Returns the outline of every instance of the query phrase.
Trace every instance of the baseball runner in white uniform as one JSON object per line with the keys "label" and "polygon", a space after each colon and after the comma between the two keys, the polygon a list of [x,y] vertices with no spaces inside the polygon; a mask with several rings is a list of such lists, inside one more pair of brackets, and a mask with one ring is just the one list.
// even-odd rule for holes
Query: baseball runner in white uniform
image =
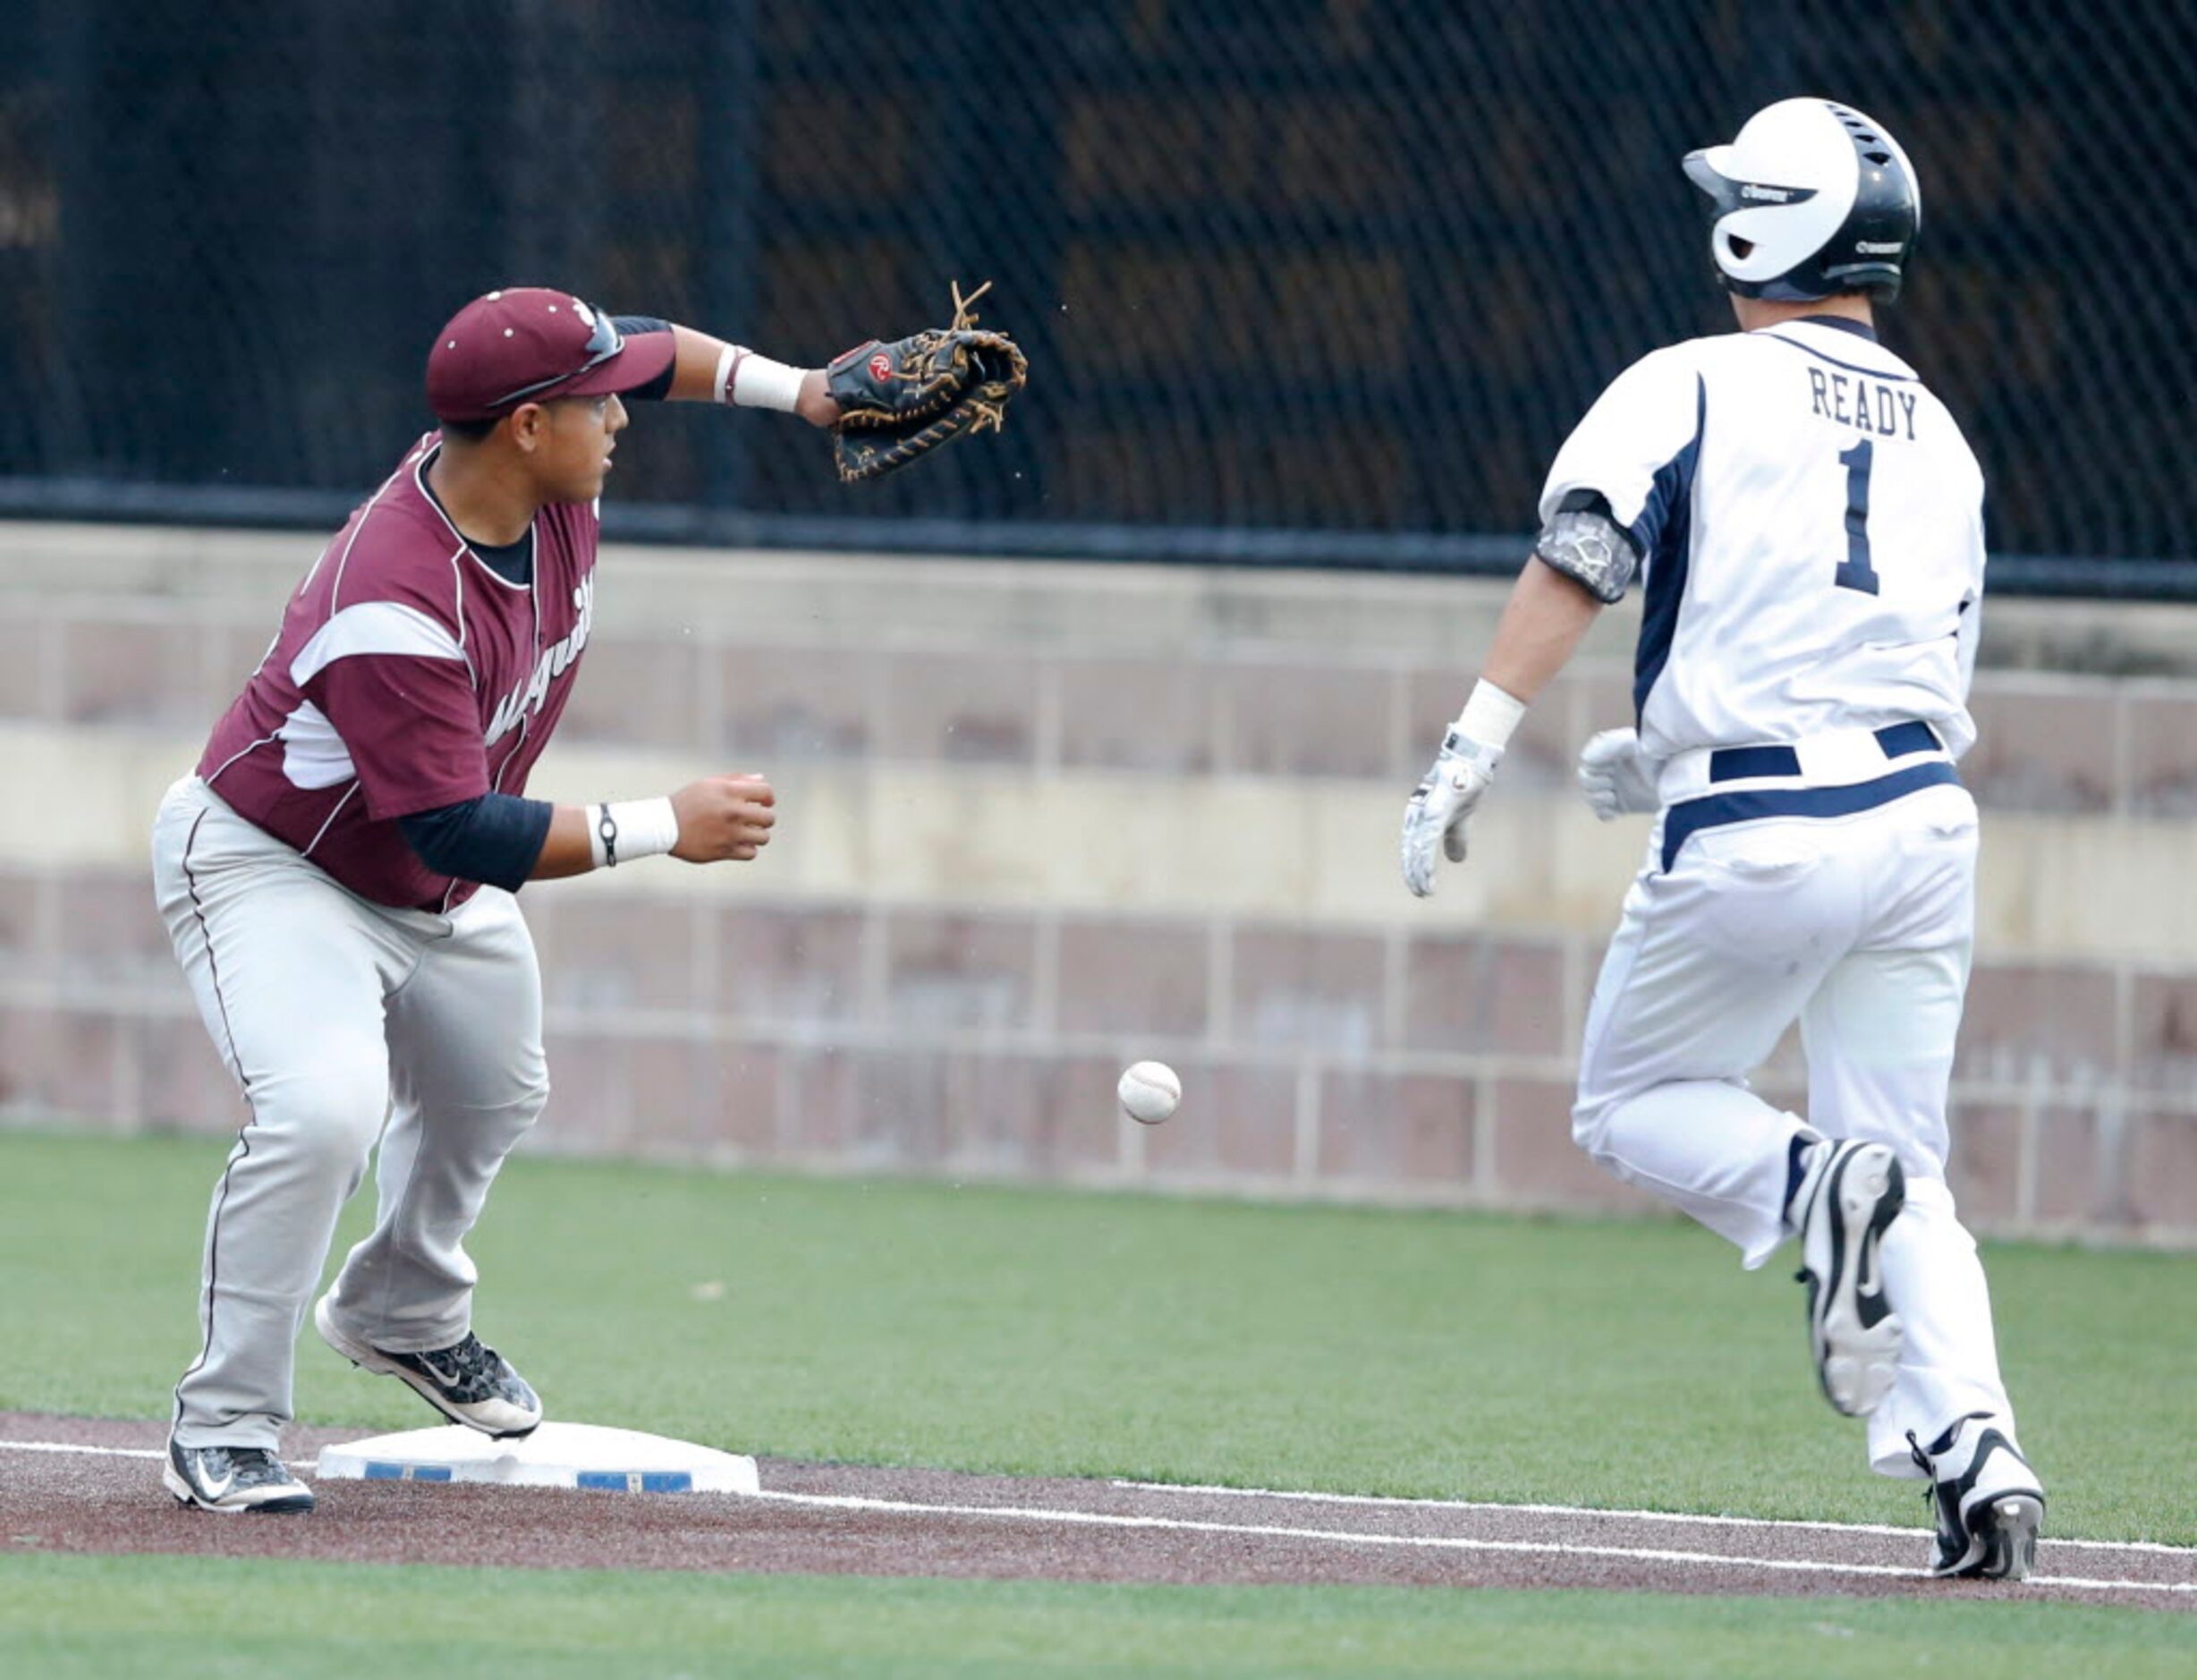
{"label": "baseball runner in white uniform", "polygon": [[[1599,977],[1582,1046],[1574,1134],[1599,1164],[1724,1235],[1757,1267],[1791,1234],[1800,1237],[1811,1352],[1823,1392],[1839,1412],[1867,1418],[1869,1463],[1882,1474],[1928,1479],[1937,1498],[1937,1574],[2020,1579],[2030,1569],[2045,1498],[2020,1449],[1998,1366],[1985,1276],[1946,1184],[1947,1089],[1972,939],[1978,813],[1954,766],[1975,737],[1966,706],[1984,571],[1981,472],[1956,423],[1907,363],[1876,341],[1871,305],[1896,295],[1920,223],[1920,193],[1909,159],[1883,127],[1849,106],[1798,98],[1756,113],[1732,143],[1689,155],[1684,171],[1710,200],[1712,252],[1743,330],[1655,351],[1616,378],[1556,456],[1539,506],[1544,530],[1503,615],[1478,683],[1406,813],[1402,862],[1411,891],[1433,892],[1438,852],[1463,861],[1466,825],[1525,706],[1569,658],[1595,615],[1638,578],[1645,593],[1633,688],[1638,728],[1599,734],[1582,750],[1579,780],[1599,816],[1655,812],[1645,856]],[[1777,1111],[1749,1090],[1748,1077],[1797,1019],[1808,1059],[1808,1118]]]}
{"label": "baseball runner in white uniform", "polygon": [[449,1419],[500,1438],[529,1433],[544,1414],[532,1387],[471,1328],[474,1268],[463,1245],[500,1167],[548,1098],[536,955],[514,895],[522,885],[667,853],[691,863],[752,859],[769,838],[776,799],[759,776],[708,775],[666,796],[571,807],[523,798],[527,777],[569,699],[594,618],[599,497],[632,398],[711,401],[791,411],[822,427],[839,416],[823,370],[790,368],[660,318],[602,317],[568,293],[514,287],[475,300],[437,335],[426,389],[437,420],[305,573],[262,663],[213,732],[197,769],[171,788],[154,825],[152,869],[160,907],[208,1031],[241,1087],[249,1115],[211,1199],[199,1305],[202,1350],[178,1383],[164,1482],[183,1504],[216,1511],[306,1512],[315,1498],[278,1457],[299,1333],[344,1204],[379,1139],[379,1212],[313,1314],[320,1336],[362,1368],[400,1379]]}

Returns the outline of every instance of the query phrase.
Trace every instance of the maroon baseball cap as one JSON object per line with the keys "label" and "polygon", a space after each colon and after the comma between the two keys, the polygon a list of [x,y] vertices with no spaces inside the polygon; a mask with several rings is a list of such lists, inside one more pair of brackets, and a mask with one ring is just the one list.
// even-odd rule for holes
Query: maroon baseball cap
{"label": "maroon baseball cap", "polygon": [[522,286],[491,292],[463,307],[440,331],[427,362],[426,390],[431,411],[448,422],[497,420],[524,403],[625,392],[648,385],[665,372],[675,357],[674,335],[666,330],[623,337],[610,319],[569,293]]}

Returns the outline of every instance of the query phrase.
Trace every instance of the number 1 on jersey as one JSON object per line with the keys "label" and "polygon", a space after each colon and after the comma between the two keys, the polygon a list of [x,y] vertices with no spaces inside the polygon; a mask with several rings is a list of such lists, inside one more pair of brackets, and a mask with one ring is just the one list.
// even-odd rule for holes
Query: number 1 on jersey
{"label": "number 1 on jersey", "polygon": [[1879,592],[1879,574],[1872,569],[1867,524],[1870,480],[1873,457],[1873,442],[1862,439],[1837,456],[1840,463],[1847,468],[1845,527],[1847,537],[1847,558],[1837,566],[1836,586],[1875,595]]}

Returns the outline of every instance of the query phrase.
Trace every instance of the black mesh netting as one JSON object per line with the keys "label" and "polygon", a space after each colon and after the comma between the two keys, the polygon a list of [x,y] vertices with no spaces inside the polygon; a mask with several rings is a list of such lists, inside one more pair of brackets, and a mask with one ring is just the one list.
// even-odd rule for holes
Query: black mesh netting
{"label": "black mesh netting", "polygon": [[1026,344],[1033,379],[1004,437],[947,452],[931,471],[853,491],[830,477],[823,441],[792,422],[645,414],[619,469],[623,501],[796,515],[904,514],[1114,530],[1168,527],[1392,536],[1399,557],[1429,538],[1524,530],[1548,454],[1603,382],[1645,349],[1727,321],[1679,154],[1728,136],[1758,104],[1802,90],[1853,102],[1901,136],[1922,175],[1926,218],[1915,277],[1886,332],[1952,403],[1992,473],[1995,547],[2020,553],[2151,557],[2193,553],[2187,395],[2197,379],[2197,288],[2192,287],[2197,12],[2184,0],[1969,0],[1880,8],[1564,0],[1530,6],[1427,0],[13,0],[0,26],[0,472],[10,484],[361,489],[425,423],[418,370],[434,327],[469,296],[502,282],[557,283],[613,310],[663,313],[802,362],[939,318],[951,278],[996,283],[983,313]]}

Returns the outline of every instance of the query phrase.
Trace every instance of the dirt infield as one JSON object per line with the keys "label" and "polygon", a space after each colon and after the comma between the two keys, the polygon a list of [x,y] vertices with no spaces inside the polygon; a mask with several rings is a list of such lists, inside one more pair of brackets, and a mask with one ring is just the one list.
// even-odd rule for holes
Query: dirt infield
{"label": "dirt infield", "polygon": [[[372,1563],[1046,1579],[1100,1582],[1616,1588],[1694,1593],[1989,1597],[2197,1611],[2197,1548],[2047,1540],[2033,1579],[2021,1585],[1933,1582],[1921,1572],[1928,1540],[1921,1532],[1834,1525],[977,1475],[760,1460],[762,1495],[625,1494],[402,1482],[319,1481],[320,1508],[310,1517],[230,1517],[182,1509],[159,1487],[160,1424],[0,1413],[0,1532],[12,1550],[293,1557]],[[296,1469],[345,1431],[293,1430],[288,1450]]]}

